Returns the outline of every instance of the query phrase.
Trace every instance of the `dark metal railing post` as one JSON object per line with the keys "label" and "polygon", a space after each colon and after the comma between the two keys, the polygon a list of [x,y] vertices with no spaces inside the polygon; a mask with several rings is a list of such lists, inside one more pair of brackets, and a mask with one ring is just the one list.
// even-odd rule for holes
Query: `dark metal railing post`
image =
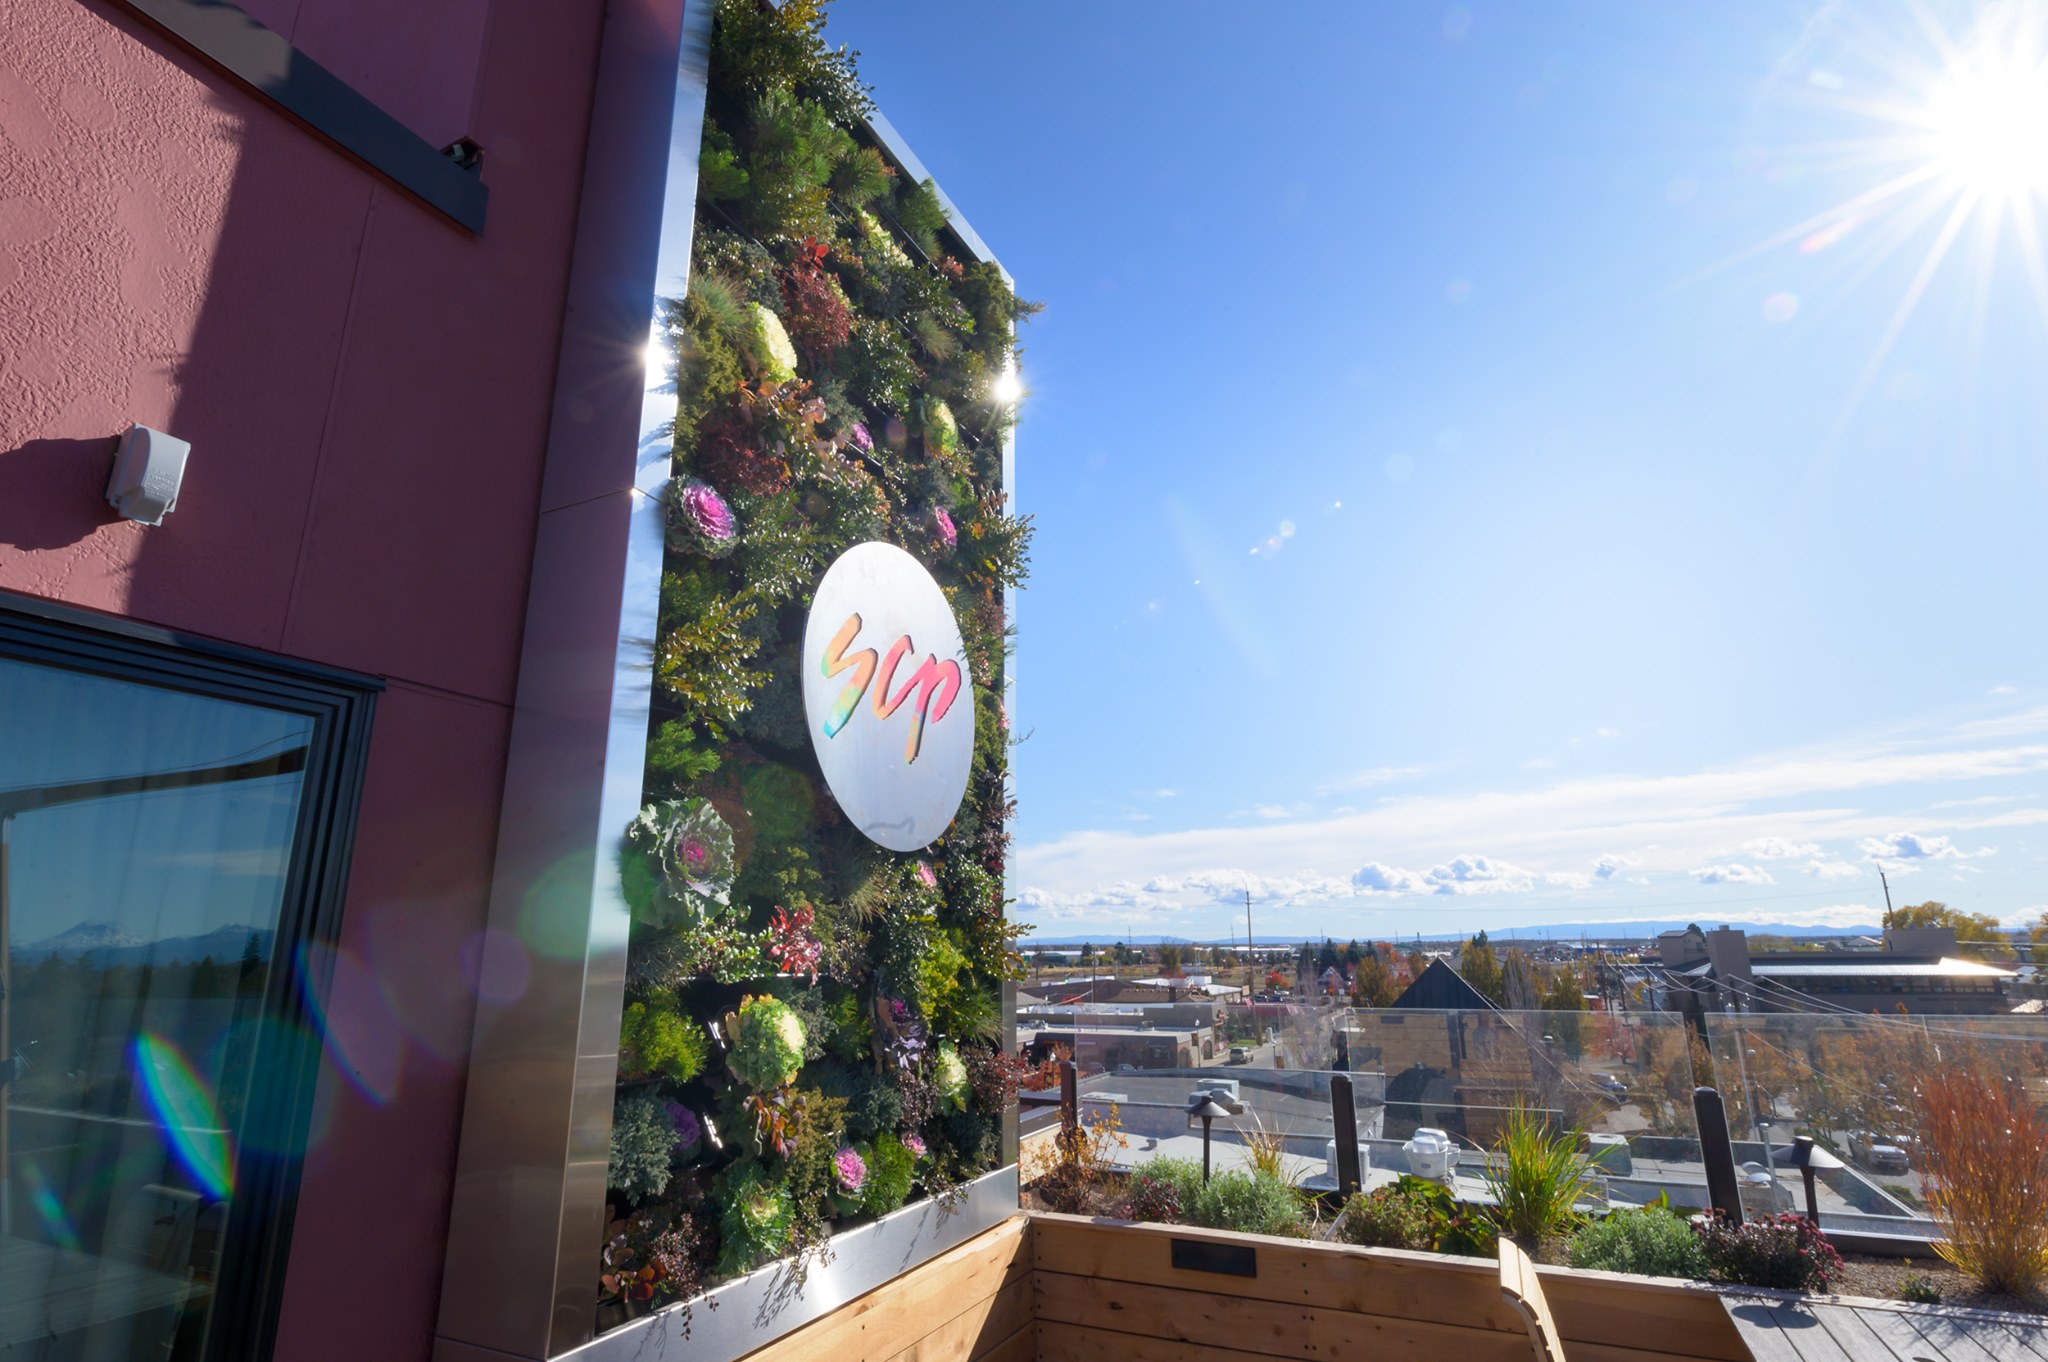
{"label": "dark metal railing post", "polygon": [[1070,1157],[1079,1139],[1078,1072],[1074,1060],[1065,1060],[1059,1064],[1060,1114],[1064,1150]]}
{"label": "dark metal railing post", "polygon": [[1352,1082],[1348,1075],[1340,1073],[1332,1076],[1330,1093],[1336,1154],[1336,1170],[1339,1196],[1348,1198],[1360,1190],[1361,1175]]}
{"label": "dark metal railing post", "polygon": [[1695,1089],[1694,1108],[1711,1204],[1737,1226],[1745,1223],[1734,1154],[1729,1134],[1724,1101],[1716,1089],[1704,1086]]}

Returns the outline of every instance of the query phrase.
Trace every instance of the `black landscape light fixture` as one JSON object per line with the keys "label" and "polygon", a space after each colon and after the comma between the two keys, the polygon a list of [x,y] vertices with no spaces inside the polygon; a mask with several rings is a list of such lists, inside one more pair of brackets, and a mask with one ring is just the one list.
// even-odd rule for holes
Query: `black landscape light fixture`
{"label": "black landscape light fixture", "polygon": [[1812,1136],[1797,1136],[1792,1145],[1769,1151],[1776,1166],[1797,1167],[1803,1179],[1808,1219],[1818,1228],[1819,1223],[1816,1192],[1816,1177],[1820,1172],[1845,1168],[1845,1164],[1826,1148],[1819,1146]]}
{"label": "black landscape light fixture", "polygon": [[1242,1114],[1245,1109],[1245,1105],[1219,1092],[1204,1090],[1192,1095],[1186,1109],[1190,1119],[1198,1118],[1202,1122],[1203,1142],[1203,1176],[1205,1184],[1210,1179],[1211,1153],[1211,1131],[1213,1121],[1220,1117],[1232,1117]]}

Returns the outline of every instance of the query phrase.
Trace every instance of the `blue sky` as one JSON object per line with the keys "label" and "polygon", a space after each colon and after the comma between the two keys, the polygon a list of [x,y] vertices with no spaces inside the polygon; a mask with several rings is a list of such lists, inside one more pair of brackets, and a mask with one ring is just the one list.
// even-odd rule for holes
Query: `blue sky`
{"label": "blue sky", "polygon": [[830,32],[857,48],[883,108],[1045,313],[1027,328],[1018,491],[1039,527],[1021,616],[1018,893],[1041,933],[1225,934],[1245,882],[1260,903],[1260,930],[1376,935],[1647,917],[1830,923],[1875,921],[1881,865],[1896,896],[2029,920],[2048,904],[2048,685],[2042,631],[2048,448],[2048,294],[2014,224],[2048,199],[2041,137],[2007,146],[2012,110],[2048,121],[2041,71],[2015,78],[2000,62],[2043,49],[2040,32],[1971,30],[2038,11],[1887,4],[1244,5],[840,0]]}

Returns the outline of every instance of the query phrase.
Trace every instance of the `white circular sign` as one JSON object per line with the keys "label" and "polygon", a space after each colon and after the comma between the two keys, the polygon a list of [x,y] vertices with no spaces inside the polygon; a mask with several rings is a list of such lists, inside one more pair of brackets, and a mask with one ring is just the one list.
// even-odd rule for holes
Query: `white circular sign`
{"label": "white circular sign", "polygon": [[924,848],[950,826],[966,791],[974,747],[975,706],[970,673],[956,619],[937,582],[912,555],[891,544],[868,541],[845,552],[824,573],[807,619],[802,655],[804,706],[812,744],[831,792],[854,825],[871,840],[893,851],[908,852]]}

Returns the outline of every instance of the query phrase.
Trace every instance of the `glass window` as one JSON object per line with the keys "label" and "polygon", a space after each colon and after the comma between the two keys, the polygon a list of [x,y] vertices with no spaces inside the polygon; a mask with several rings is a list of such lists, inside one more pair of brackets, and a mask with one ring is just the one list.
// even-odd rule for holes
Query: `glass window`
{"label": "glass window", "polygon": [[66,659],[10,655],[0,629],[0,952],[0,1349],[9,1362],[212,1358],[250,1346],[248,1322],[275,1307],[238,1298],[224,1283],[263,1279],[236,1259],[237,1245],[276,1236],[276,1169],[249,1170],[275,1149],[278,1112],[303,1124],[292,1098],[289,1032],[297,981],[284,978],[309,921],[308,851],[327,831],[310,827],[308,779],[333,780],[330,725],[320,706],[243,699],[191,667],[191,690],[66,665]]}

